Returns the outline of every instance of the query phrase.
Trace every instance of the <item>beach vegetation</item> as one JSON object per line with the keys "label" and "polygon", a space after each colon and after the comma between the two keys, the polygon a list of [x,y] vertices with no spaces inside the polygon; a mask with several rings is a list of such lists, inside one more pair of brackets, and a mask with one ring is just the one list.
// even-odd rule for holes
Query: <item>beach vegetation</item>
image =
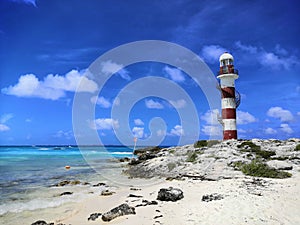
{"label": "beach vegetation", "polygon": [[198,157],[196,152],[192,151],[191,151],[187,153],[187,157],[186,162],[192,162],[192,163],[196,162],[197,158]]}
{"label": "beach vegetation", "polygon": [[169,153],[174,154],[175,153],[175,149],[171,149],[170,148]]}
{"label": "beach vegetation", "polygon": [[243,149],[240,151],[244,152],[248,152],[255,153],[258,158],[268,159],[272,156],[276,155],[277,154],[273,151],[271,151],[261,150],[261,147],[250,141],[246,141],[236,147]]}
{"label": "beach vegetation", "polygon": [[207,147],[211,147],[215,145],[220,143],[220,141],[218,140],[208,140],[207,143]]}
{"label": "beach vegetation", "polygon": [[[257,145],[251,141],[245,141],[243,142],[239,145],[236,147],[240,148],[245,149],[247,148],[253,152],[258,151],[256,150],[260,150],[260,146]],[[247,146],[249,147],[246,147]]]}
{"label": "beach vegetation", "polygon": [[173,170],[177,165],[176,163],[172,162],[168,163],[167,165],[169,172]]}
{"label": "beach vegetation", "polygon": [[263,163],[258,160],[254,160],[250,163],[246,164],[247,163],[236,162],[234,166],[234,168],[238,168],[239,169],[246,175],[258,177],[272,178],[276,178],[280,179],[287,178],[292,176],[293,175],[287,172],[278,170],[274,168],[272,168],[267,165]]}
{"label": "beach vegetation", "polygon": [[295,148],[295,151],[300,151],[300,144],[297,144]]}
{"label": "beach vegetation", "polygon": [[265,159],[269,159],[272,155],[273,156],[277,154],[273,151],[270,151],[260,150],[256,152],[256,155]]}
{"label": "beach vegetation", "polygon": [[194,143],[194,148],[196,148],[207,147],[208,143],[207,140],[199,140]]}

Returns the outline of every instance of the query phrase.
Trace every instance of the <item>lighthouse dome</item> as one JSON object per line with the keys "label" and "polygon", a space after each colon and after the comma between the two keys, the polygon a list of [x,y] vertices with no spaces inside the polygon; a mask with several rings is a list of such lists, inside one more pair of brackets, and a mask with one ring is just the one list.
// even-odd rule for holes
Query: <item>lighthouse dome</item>
{"label": "lighthouse dome", "polygon": [[220,62],[225,60],[229,60],[229,61],[233,62],[234,60],[233,56],[229,53],[227,52],[226,52],[222,54],[219,59]]}

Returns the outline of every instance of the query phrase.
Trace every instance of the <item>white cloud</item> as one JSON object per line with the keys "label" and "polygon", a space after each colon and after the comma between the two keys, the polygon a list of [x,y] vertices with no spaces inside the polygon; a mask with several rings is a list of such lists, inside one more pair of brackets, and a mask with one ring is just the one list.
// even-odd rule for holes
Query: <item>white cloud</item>
{"label": "white cloud", "polygon": [[5,123],[12,118],[13,118],[13,114],[11,113],[7,113],[9,114],[3,114],[0,119],[0,123]]}
{"label": "white cloud", "polygon": [[140,127],[133,127],[132,132],[133,132],[133,136],[139,138],[143,138],[144,134],[144,128]]}
{"label": "white cloud", "polygon": [[285,49],[282,48],[278,45],[275,46],[274,52],[268,52],[266,51],[262,48],[258,48],[254,46],[248,45],[248,46],[243,44],[239,41],[238,40],[235,44],[237,48],[252,55],[252,58],[258,60],[256,61],[262,65],[262,66],[271,68],[272,69],[280,69],[282,68],[287,70],[291,68],[292,66],[300,64],[299,63],[299,61],[297,57],[293,55],[288,56],[287,57],[288,53]]}
{"label": "white cloud", "polygon": [[76,70],[72,70],[64,76],[54,75],[50,74],[41,81],[33,74],[28,74],[20,76],[18,83],[13,86],[9,86],[8,88],[3,88],[2,91],[4,94],[13,95],[20,97],[36,97],[46,99],[56,100],[65,96],[65,91],[76,92],[88,92],[92,93],[96,91],[99,86],[93,81],[84,76],[86,72],[81,73]]}
{"label": "white cloud", "polygon": [[256,47],[249,45],[248,46],[243,44],[239,41],[235,42],[236,47],[237,47],[242,50],[249,53],[253,54],[257,53],[258,49],[257,51],[257,47]]}
{"label": "white cloud", "polygon": [[3,124],[0,124],[0,132],[5,131],[11,130],[10,129],[7,125]]}
{"label": "white cloud", "polygon": [[225,51],[226,53],[226,49],[218,45],[208,45],[210,46],[205,46],[202,48],[201,55],[205,61],[212,63],[218,62],[219,60],[220,55],[222,55]]}
{"label": "white cloud", "polygon": [[151,99],[148,100],[145,100],[146,107],[150,109],[162,109],[165,107],[160,103]]}
{"label": "white cloud", "polygon": [[186,101],[184,99],[180,99],[176,101],[172,101],[171,99],[170,103],[176,108],[181,109],[179,108],[184,108],[186,105]]}
{"label": "white cloud", "polygon": [[205,121],[207,124],[211,125],[215,125],[219,124],[218,117],[221,117],[221,115],[219,115],[219,111],[216,109],[212,110],[208,110],[204,115],[200,117],[200,119]]}
{"label": "white cloud", "polygon": [[108,101],[110,100],[108,100],[102,96],[98,97],[99,96],[92,96],[94,97],[90,97],[92,98],[90,99],[93,104],[95,104],[99,105],[103,108],[109,108],[111,107],[111,103]]}
{"label": "white cloud", "polygon": [[116,120],[109,118],[99,118],[95,120],[90,124],[90,126],[92,129],[103,130],[110,130],[114,128],[118,129],[119,128],[119,124],[118,120]]}
{"label": "white cloud", "polygon": [[247,124],[252,123],[256,121],[256,118],[252,115],[250,113],[241,111],[237,111],[237,124]]}
{"label": "white cloud", "polygon": [[166,66],[165,65],[164,70],[169,76],[173,81],[178,82],[184,82],[185,80],[185,78],[181,70],[180,70],[176,68],[172,68],[168,66]]}
{"label": "white cloud", "polygon": [[297,115],[300,116],[300,112],[297,112]]}
{"label": "white cloud", "polygon": [[125,69],[122,68],[125,67],[121,64],[118,64],[109,60],[105,62],[102,62],[101,65],[102,66],[101,71],[106,74],[112,74],[117,73],[124,79],[128,81],[132,79],[131,78],[129,75],[128,71]]}
{"label": "white cloud", "polygon": [[59,138],[71,139],[73,136],[73,132],[71,131],[64,131],[60,130],[55,134],[53,135],[54,137]]}
{"label": "white cloud", "polygon": [[144,122],[140,119],[135,119],[134,122],[135,125],[139,126],[143,126],[144,124]]}
{"label": "white cloud", "polygon": [[11,128],[6,125],[4,124],[11,119],[12,117],[13,119],[13,114],[9,113],[7,114],[3,114],[0,118],[0,132],[5,131],[11,130],[9,129]]}
{"label": "white cloud", "polygon": [[182,127],[183,126],[177,125],[175,127],[171,129],[170,134],[170,135],[175,136],[180,136],[184,135],[184,131]]}
{"label": "white cloud", "polygon": [[276,134],[277,132],[275,129],[271,128],[266,128],[265,131],[266,134]]}
{"label": "white cloud", "polygon": [[278,43],[275,47],[275,52],[280,55],[287,55],[288,53],[288,51],[280,46]]}
{"label": "white cloud", "polygon": [[281,124],[280,127],[281,130],[286,133],[289,134],[293,133],[293,131],[288,124]]}
{"label": "white cloud", "polygon": [[28,123],[32,122],[32,119],[28,118],[24,121]]}
{"label": "white cloud", "polygon": [[201,130],[205,135],[216,136],[221,136],[222,134],[222,128],[221,126],[213,125],[204,125]]}
{"label": "white cloud", "polygon": [[267,115],[274,118],[279,118],[281,122],[288,122],[293,120],[293,116],[291,112],[288,110],[283,109],[280,107],[272,107],[267,111]]}
{"label": "white cloud", "polygon": [[296,92],[300,93],[300,86],[297,86],[296,88]]}
{"label": "white cloud", "polygon": [[238,129],[238,132],[241,133],[247,133],[249,131],[242,129]]}

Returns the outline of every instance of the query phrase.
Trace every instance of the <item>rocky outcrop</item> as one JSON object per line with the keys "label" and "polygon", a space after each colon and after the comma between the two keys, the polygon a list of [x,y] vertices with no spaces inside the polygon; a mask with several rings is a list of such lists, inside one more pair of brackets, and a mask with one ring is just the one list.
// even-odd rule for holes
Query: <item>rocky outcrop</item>
{"label": "rocky outcrop", "polygon": [[158,153],[162,148],[158,146],[154,146],[156,147],[149,147],[138,149],[136,149],[133,153],[133,154],[138,156],[142,155],[146,153]]}
{"label": "rocky outcrop", "polygon": [[112,209],[108,212],[104,213],[102,216],[102,220],[105,221],[110,221],[118,217],[131,214],[137,214],[135,213],[135,209],[134,207],[130,207],[128,204],[124,203],[119,206]]}
{"label": "rocky outcrop", "polygon": [[292,170],[293,168],[293,166],[288,163],[284,161],[277,160],[274,160],[267,162],[267,165],[270,167],[272,167],[279,170]]}
{"label": "rocky outcrop", "polygon": [[183,191],[177,188],[170,187],[168,188],[161,188],[158,193],[157,200],[164,201],[172,201],[174,202],[183,198]]}
{"label": "rocky outcrop", "polygon": [[[211,145],[207,145],[206,147],[196,148],[192,145],[180,146],[162,149],[158,151],[147,151],[147,149],[143,151],[137,152],[138,158],[131,160],[128,167],[124,169],[124,173],[130,177],[148,178],[159,177],[182,179],[206,180],[215,181],[222,179],[236,178],[245,176],[241,170],[241,165],[248,164],[254,161],[265,163],[272,167],[282,170],[297,168],[300,164],[300,151],[294,151],[296,147],[300,142],[300,139],[291,139],[283,141],[275,140],[267,140],[254,139],[250,140],[229,140],[220,142],[216,141]],[[285,165],[278,161],[286,162]],[[193,157],[188,157],[192,155]]]}

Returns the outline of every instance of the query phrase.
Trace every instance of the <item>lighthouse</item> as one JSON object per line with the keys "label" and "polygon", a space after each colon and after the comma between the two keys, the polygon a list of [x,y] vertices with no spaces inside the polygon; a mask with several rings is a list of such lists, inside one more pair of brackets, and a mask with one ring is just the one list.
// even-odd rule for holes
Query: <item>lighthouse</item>
{"label": "lighthouse", "polygon": [[221,99],[222,113],[222,118],[220,121],[223,127],[223,140],[233,139],[237,139],[236,115],[236,109],[240,101],[240,97],[238,93],[235,89],[235,81],[238,77],[238,71],[235,69],[233,64],[234,60],[233,56],[227,52],[226,52],[221,55],[219,59],[220,63],[220,69],[217,76],[220,80]]}

